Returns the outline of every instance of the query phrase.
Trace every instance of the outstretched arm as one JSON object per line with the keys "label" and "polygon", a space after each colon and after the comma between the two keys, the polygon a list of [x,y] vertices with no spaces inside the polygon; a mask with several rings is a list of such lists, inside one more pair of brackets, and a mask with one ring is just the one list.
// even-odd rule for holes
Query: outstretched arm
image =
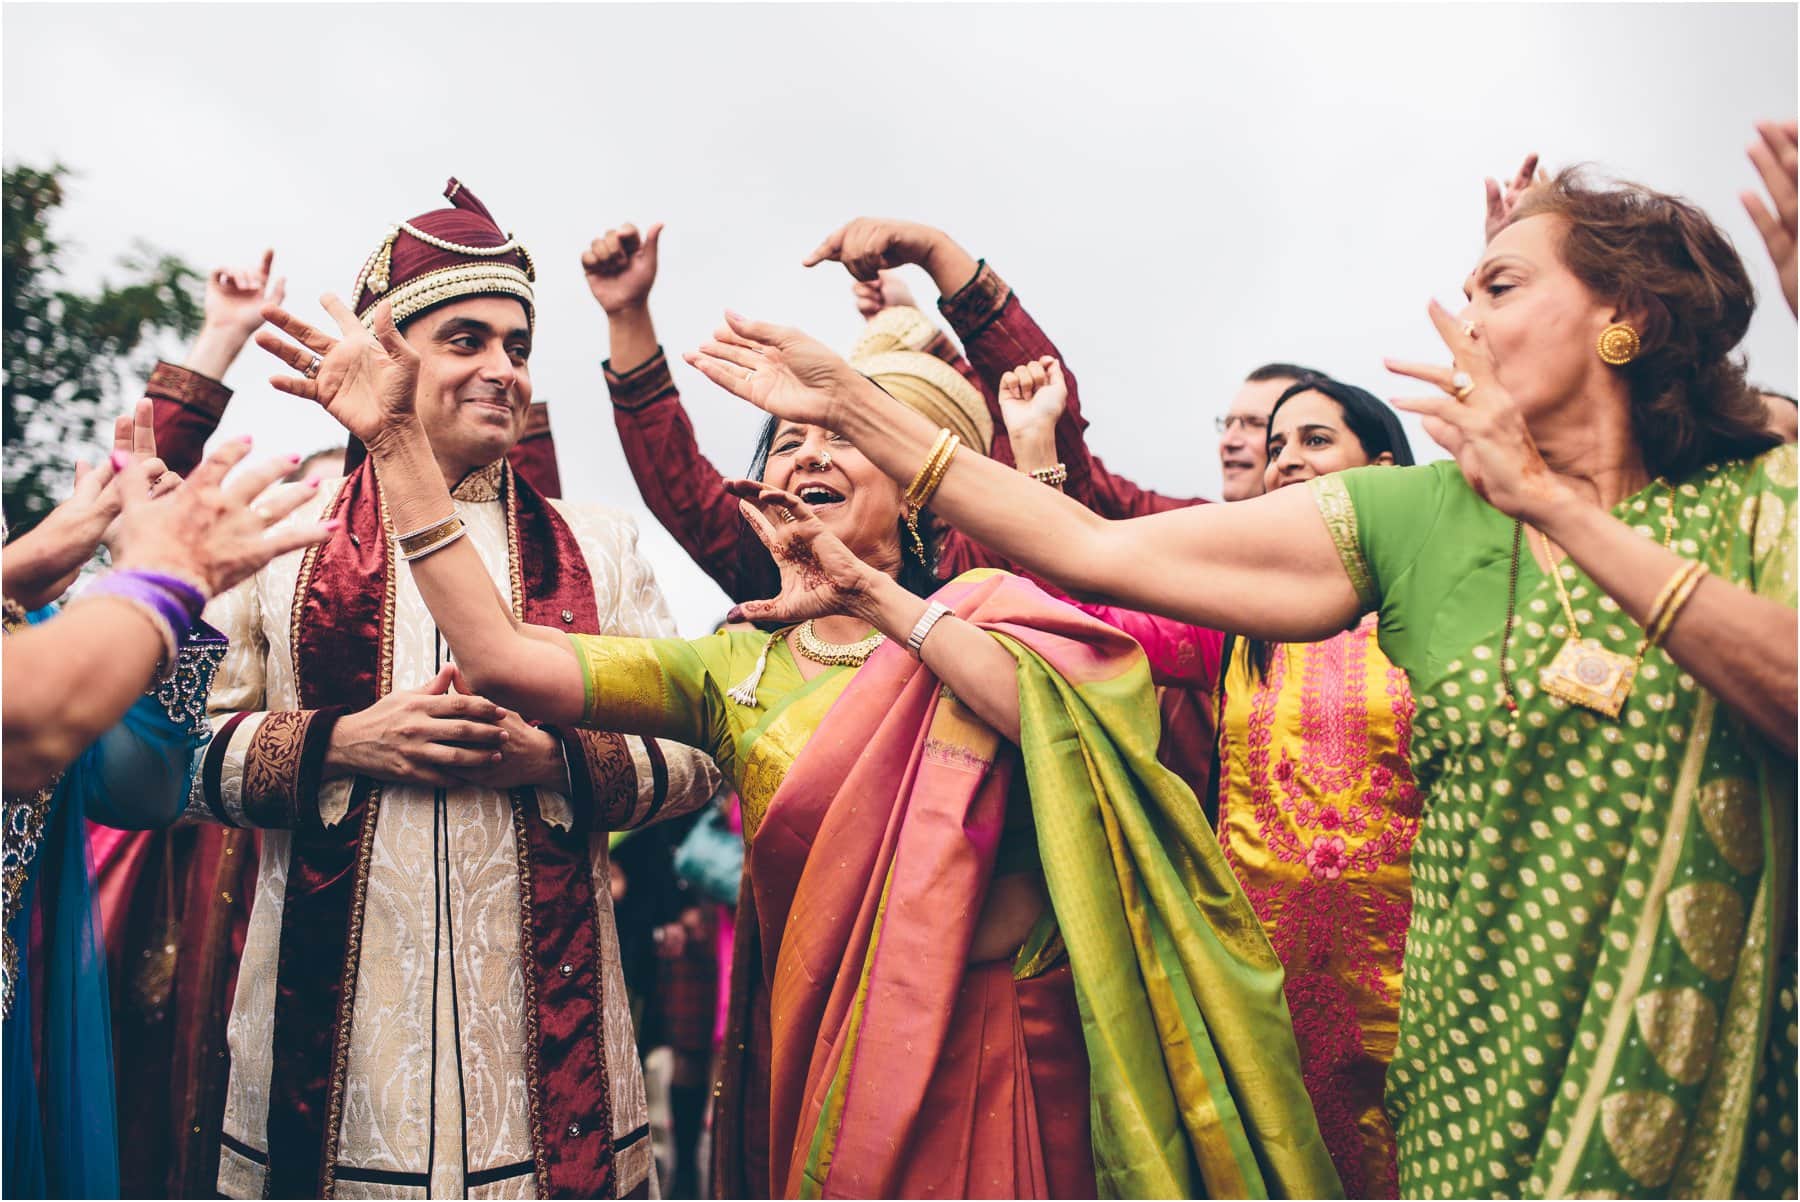
{"label": "outstretched arm", "polygon": [[[1231,506],[1205,506],[1115,522],[1099,518],[1079,503],[977,454],[958,453],[930,503],[933,511],[970,536],[1076,596],[1156,612],[1200,625],[1281,641],[1311,641],[1345,629],[1362,608],[1309,490],[1291,489]],[[901,405],[819,343],[794,330],[732,316],[713,342],[687,358],[718,385],[774,414],[840,430],[885,472],[903,484],[914,479],[939,434],[929,421]]]}
{"label": "outstretched arm", "polygon": [[607,316],[611,354],[604,371],[623,452],[645,505],[682,548],[735,602],[767,595],[776,588],[777,574],[765,550],[744,525],[735,498],[725,492],[722,473],[703,455],[657,339],[647,302],[657,274],[661,223],[641,234],[631,224],[606,232],[581,257],[589,289]]}

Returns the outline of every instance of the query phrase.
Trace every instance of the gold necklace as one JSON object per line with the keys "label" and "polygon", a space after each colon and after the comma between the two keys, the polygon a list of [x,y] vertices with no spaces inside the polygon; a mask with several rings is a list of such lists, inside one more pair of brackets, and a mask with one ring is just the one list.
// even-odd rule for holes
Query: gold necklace
{"label": "gold necklace", "polygon": [[821,665],[860,667],[874,651],[886,641],[886,636],[877,632],[858,642],[847,644],[836,644],[823,641],[815,633],[814,620],[808,619],[796,629],[796,649],[805,657]]}
{"label": "gold necklace", "polygon": [[[1540,671],[1540,685],[1549,693],[1616,719],[1631,690],[1649,644],[1648,633],[1639,643],[1634,656],[1628,657],[1601,644],[1598,639],[1582,636],[1566,586],[1546,535],[1537,531],[1570,633],[1552,661]],[[1674,528],[1674,495],[1671,489],[1663,517],[1665,550],[1671,550]]]}

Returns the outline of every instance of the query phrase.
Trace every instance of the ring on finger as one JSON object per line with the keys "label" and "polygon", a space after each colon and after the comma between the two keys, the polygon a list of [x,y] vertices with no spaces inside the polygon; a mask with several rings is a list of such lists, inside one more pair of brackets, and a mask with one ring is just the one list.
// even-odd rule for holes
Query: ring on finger
{"label": "ring on finger", "polygon": [[315,354],[308,365],[302,369],[302,373],[306,379],[313,380],[317,378],[322,365],[322,358]]}
{"label": "ring on finger", "polygon": [[1459,401],[1465,401],[1474,388],[1474,382],[1468,372],[1458,371],[1452,375],[1450,383],[1450,392]]}
{"label": "ring on finger", "polygon": [[784,521],[788,523],[793,523],[798,520],[797,515],[789,508],[785,506],[778,506],[777,511]]}
{"label": "ring on finger", "polygon": [[1466,337],[1473,339],[1476,336],[1477,330],[1475,322],[1471,320],[1465,320],[1463,323],[1463,331]]}

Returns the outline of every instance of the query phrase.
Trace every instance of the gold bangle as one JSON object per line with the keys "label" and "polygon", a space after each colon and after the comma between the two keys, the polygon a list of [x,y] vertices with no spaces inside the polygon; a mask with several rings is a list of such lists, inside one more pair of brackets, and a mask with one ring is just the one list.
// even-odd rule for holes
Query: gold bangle
{"label": "gold bangle", "polygon": [[1695,562],[1684,569],[1663,611],[1659,614],[1657,623],[1649,633],[1648,639],[1650,646],[1659,646],[1666,637],[1678,616],[1704,578],[1709,575],[1701,563]]}
{"label": "gold bangle", "polygon": [[938,489],[960,444],[960,437],[952,433],[943,453],[937,462],[930,477],[926,482],[922,492],[915,502],[917,507],[924,508]]}
{"label": "gold bangle", "polygon": [[917,473],[908,486],[904,495],[905,499],[916,507],[920,504],[917,499],[923,484],[929,477],[930,473],[949,441],[954,436],[948,428],[940,428],[936,439]]}
{"label": "gold bangle", "polygon": [[1696,565],[1691,561],[1684,560],[1681,566],[1668,579],[1659,591],[1648,610],[1642,624],[1648,638],[1657,627],[1662,618],[1671,598],[1680,584]]}
{"label": "gold bangle", "polygon": [[459,515],[453,513],[446,518],[436,523],[405,535],[397,536],[395,540],[402,558],[410,561],[448,544],[466,531]]}

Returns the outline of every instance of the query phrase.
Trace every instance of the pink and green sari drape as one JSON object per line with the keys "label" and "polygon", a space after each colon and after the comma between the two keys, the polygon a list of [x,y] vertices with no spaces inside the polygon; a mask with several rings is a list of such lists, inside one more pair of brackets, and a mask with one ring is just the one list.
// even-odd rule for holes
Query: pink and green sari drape
{"label": "pink and green sari drape", "polygon": [[[997,638],[1018,661],[1022,746],[1007,745],[900,647],[884,647],[854,676],[775,793],[748,860],[770,994],[770,1191],[781,1196],[1046,1196],[1070,1170],[1057,1137],[1082,1124],[1054,1113],[1075,1078],[1052,1052],[1057,1040],[1084,1048],[1092,1182],[1099,1196],[1328,1196],[1340,1190],[1301,1080],[1279,964],[1188,788],[1158,763],[1155,697],[1145,656],[1132,640],[1004,573],[970,572],[937,596]],[[969,947],[1007,832],[1009,797],[1025,798],[1053,911],[1015,960],[969,964]],[[1056,1022],[1058,988],[1075,1002]]]}

